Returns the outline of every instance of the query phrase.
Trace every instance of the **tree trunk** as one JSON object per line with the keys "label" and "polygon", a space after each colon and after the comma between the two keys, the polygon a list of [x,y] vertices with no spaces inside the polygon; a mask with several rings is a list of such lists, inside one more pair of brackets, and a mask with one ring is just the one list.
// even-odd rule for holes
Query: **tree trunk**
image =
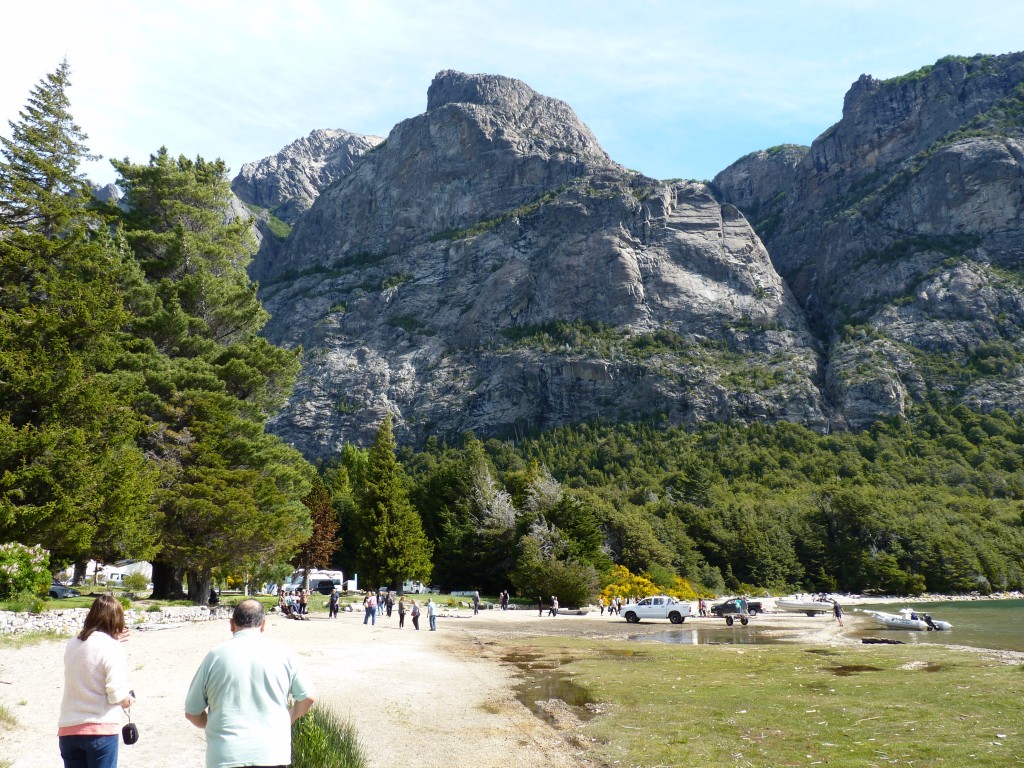
{"label": "tree trunk", "polygon": [[87,575],[87,562],[83,561],[78,561],[74,563],[74,568],[72,580],[72,586],[78,586],[83,584]]}
{"label": "tree trunk", "polygon": [[182,584],[182,569],[158,558],[153,561],[152,580],[154,586],[151,599],[180,600],[186,597]]}
{"label": "tree trunk", "polygon": [[212,575],[210,569],[204,569],[200,571],[187,571],[188,597],[194,605],[205,606],[209,606],[212,583]]}

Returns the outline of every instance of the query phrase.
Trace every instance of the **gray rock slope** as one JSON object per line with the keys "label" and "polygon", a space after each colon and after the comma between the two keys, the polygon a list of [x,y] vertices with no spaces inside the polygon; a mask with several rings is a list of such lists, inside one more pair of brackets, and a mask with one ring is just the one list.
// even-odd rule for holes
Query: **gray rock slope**
{"label": "gray rock slope", "polygon": [[1024,104],[1024,53],[1001,56],[950,57],[908,75],[883,82],[863,75],[846,95],[842,119],[807,147],[785,146],[748,155],[714,178],[714,193],[744,210],[765,243],[778,270],[798,299],[826,353],[825,400],[833,404],[838,422],[861,428],[881,416],[902,415],[913,401],[961,402],[983,409],[1019,410],[1024,392]]}
{"label": "gray rock slope", "polygon": [[824,362],[799,304],[779,276],[758,236],[735,206],[720,203],[702,183],[659,183],[616,165],[569,107],[507,77],[440,72],[429,87],[426,111],[395,126],[390,135],[319,195],[280,248],[264,253],[260,266],[261,296],[272,317],[267,333],[273,341],[304,348],[304,366],[295,394],[271,427],[311,457],[331,455],[345,443],[369,441],[384,411],[394,414],[397,429],[414,442],[473,430],[481,435],[506,435],[591,419],[662,419],[681,424],[710,419],[787,419],[823,428],[828,420],[820,392]]}
{"label": "gray rock slope", "polygon": [[256,162],[244,164],[232,183],[232,191],[245,203],[271,211],[276,217],[292,225],[298,217],[308,209],[323,190],[349,172],[357,159],[382,141],[380,137],[357,134],[342,130],[317,130],[285,147],[275,155]]}

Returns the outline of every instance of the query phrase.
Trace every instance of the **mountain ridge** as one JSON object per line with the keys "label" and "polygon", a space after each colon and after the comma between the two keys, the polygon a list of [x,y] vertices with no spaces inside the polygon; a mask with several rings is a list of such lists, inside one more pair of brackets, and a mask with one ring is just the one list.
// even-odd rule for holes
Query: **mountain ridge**
{"label": "mountain ridge", "polygon": [[[981,235],[962,211],[959,230],[937,235],[907,226],[923,246],[909,253],[863,250],[823,262],[850,267],[825,271],[813,248],[828,236],[851,251],[858,232],[833,213],[843,196],[890,187],[918,154],[976,123],[1024,81],[1018,55],[963,60],[951,57],[895,83],[862,76],[846,95],[843,118],[808,147],[789,145],[749,154],[718,175],[711,185],[653,180],[615,164],[569,106],[508,77],[441,71],[428,88],[427,111],[404,121],[320,193],[289,234],[257,261],[263,299],[272,316],[267,333],[274,342],[304,346],[307,359],[294,396],[271,426],[310,456],[329,455],[347,441],[365,443],[385,410],[395,416],[396,432],[418,444],[432,434],[514,434],[587,419],[665,419],[669,424],[717,420],[793,420],[820,430],[865,426],[878,417],[904,414],[910,403],[936,395],[937,383],[919,357],[944,347],[925,338],[949,336],[949,313],[970,315],[958,347],[966,356],[992,338],[1009,343],[1012,370],[1018,349],[1009,338],[1024,316],[1019,292],[1006,279],[987,290],[1010,332],[991,333],[990,309],[971,308],[970,294],[994,285],[971,258],[931,275],[950,249],[977,251]],[[955,395],[982,408],[1013,405],[1014,377],[975,376],[974,391]],[[1012,213],[1018,163],[984,177],[956,203],[991,192]],[[913,284],[933,303],[950,305],[940,317],[908,315],[910,273],[931,282]],[[1011,126],[1008,137],[963,137],[988,159],[1001,141],[1012,158],[1020,129]],[[1020,233],[1007,212],[1002,242],[1008,262]],[[869,261],[881,281],[870,289],[849,283]],[[936,182],[927,185],[909,188],[935,195]],[[850,305],[872,299],[874,311]],[[943,110],[936,93],[956,104]],[[961,160],[972,154],[954,142]]]}

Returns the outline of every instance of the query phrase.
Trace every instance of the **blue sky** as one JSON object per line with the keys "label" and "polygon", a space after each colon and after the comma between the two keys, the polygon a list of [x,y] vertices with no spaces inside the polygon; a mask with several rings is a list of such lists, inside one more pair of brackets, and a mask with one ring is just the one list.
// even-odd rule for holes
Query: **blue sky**
{"label": "blue sky", "polygon": [[[0,64],[0,132],[9,137],[8,120],[15,119],[33,85],[66,56],[72,66],[72,108],[95,153],[142,162],[163,144],[174,154],[224,158],[235,173],[243,162],[258,160],[318,127],[386,135],[396,122],[422,112],[432,75],[445,68],[520,78],[537,91],[568,102],[618,163],[655,177],[707,179],[748,152],[784,143],[809,143],[840,117],[844,93],[863,72],[883,79],[908,72],[948,54],[1003,53],[1024,49],[1024,3],[984,0],[950,2],[733,0],[729,2],[558,0],[390,2],[224,0],[84,3],[79,0],[5,4]],[[114,179],[108,162],[89,164],[88,174],[101,183]]]}

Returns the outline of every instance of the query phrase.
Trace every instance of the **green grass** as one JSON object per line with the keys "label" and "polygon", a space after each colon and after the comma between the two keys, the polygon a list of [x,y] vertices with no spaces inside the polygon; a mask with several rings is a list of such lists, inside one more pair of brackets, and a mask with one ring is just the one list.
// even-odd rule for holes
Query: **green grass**
{"label": "green grass", "polygon": [[0,648],[15,649],[51,641],[57,641],[66,642],[70,636],[53,631],[33,631],[29,632],[0,635]]}
{"label": "green grass", "polygon": [[366,760],[362,753],[354,727],[350,722],[342,720],[337,714],[327,707],[316,704],[307,715],[292,725],[292,768],[364,768]]}
{"label": "green grass", "polygon": [[589,743],[587,757],[601,765],[644,766],[802,766],[820,764],[871,766],[1002,766],[1020,763],[1024,756],[1020,743],[1020,704],[1024,691],[1024,667],[1004,665],[980,655],[926,645],[823,647],[792,645],[720,645],[680,646],[615,642],[601,645],[553,637],[536,639],[533,650],[559,664],[558,669],[587,691],[602,713],[580,726],[578,743]]}

